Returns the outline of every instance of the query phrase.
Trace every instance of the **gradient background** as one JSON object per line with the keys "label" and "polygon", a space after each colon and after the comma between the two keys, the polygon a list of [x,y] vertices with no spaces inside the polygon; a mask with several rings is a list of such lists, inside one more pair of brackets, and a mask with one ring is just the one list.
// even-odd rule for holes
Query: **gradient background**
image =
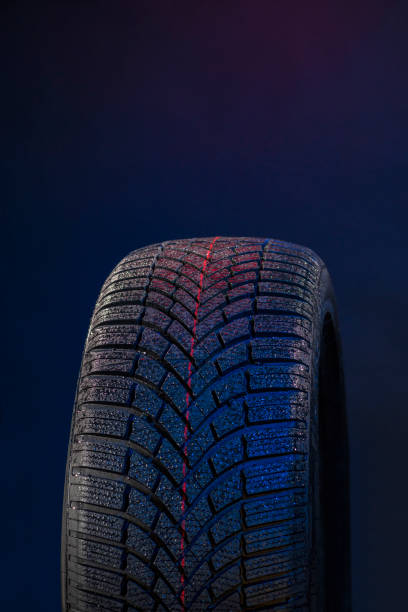
{"label": "gradient background", "polygon": [[223,1],[9,2],[2,8],[2,37],[9,66],[3,74],[9,104],[4,112],[7,169],[13,191],[4,200],[5,253],[2,266],[4,359],[0,442],[2,491],[1,569],[3,609],[54,612],[59,609],[59,540],[65,461],[74,391],[87,327],[99,289],[114,265],[129,251],[152,242],[183,237],[221,235],[267,236],[300,243],[317,250],[329,267],[337,293],[344,350],[348,403],[351,457],[353,600],[355,612],[402,610],[407,598],[407,451],[408,413],[406,367],[408,288],[407,280],[408,110],[408,3],[391,1]]}

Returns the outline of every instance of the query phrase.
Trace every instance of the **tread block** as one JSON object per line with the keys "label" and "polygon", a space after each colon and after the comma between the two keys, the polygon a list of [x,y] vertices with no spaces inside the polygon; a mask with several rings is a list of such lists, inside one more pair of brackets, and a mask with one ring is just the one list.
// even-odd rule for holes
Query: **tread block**
{"label": "tread block", "polygon": [[114,595],[121,595],[121,590],[122,578],[121,574],[116,573],[80,563],[79,566],[80,572],[70,573],[70,579],[74,582],[76,586],[82,589],[95,590]]}
{"label": "tread block", "polygon": [[305,542],[304,519],[298,518],[267,527],[244,533],[245,546],[248,553],[256,552],[265,549],[287,546],[291,548],[297,543]]}
{"label": "tread block", "polygon": [[181,549],[181,533],[170,520],[166,514],[162,513],[156,526],[154,531],[157,536],[165,543],[168,549],[176,560],[180,555]]}
{"label": "tread block", "polygon": [[[211,578],[211,572],[207,563],[205,562],[200,565],[200,566],[190,578],[186,581],[186,596],[185,600],[187,605],[191,602],[196,593],[200,591],[206,584],[208,584]],[[193,607],[193,610],[200,608]]]}
{"label": "tread block", "polygon": [[75,547],[70,546],[70,553],[76,555],[83,561],[88,561],[101,564],[111,568],[119,569],[121,564],[122,556],[122,548],[119,547],[81,538],[77,538]]}
{"label": "tread block", "polygon": [[145,308],[143,313],[143,317],[141,323],[143,325],[147,325],[149,328],[149,324],[158,331],[165,333],[168,329],[171,323],[172,323],[172,319],[166,314],[156,308],[150,306]]}
{"label": "tread block", "polygon": [[293,487],[305,486],[306,482],[306,467],[305,460],[295,455],[287,455],[279,457],[269,458],[258,464],[249,464],[243,468],[246,484],[246,490],[250,494],[273,491],[277,489]]}
{"label": "tread block", "polygon": [[246,271],[236,272],[234,276],[232,277],[230,282],[231,286],[235,286],[239,284],[244,284],[252,282],[255,282],[257,279],[258,270],[254,271],[250,270],[252,271]]}
{"label": "tread block", "polygon": [[154,385],[159,387],[161,382],[164,378],[166,374],[165,368],[156,360],[148,356],[141,355],[137,362],[136,375],[141,377],[145,379]]}
{"label": "tread block", "polygon": [[127,512],[147,526],[150,526],[157,513],[157,509],[150,501],[149,496],[132,487],[129,494],[129,498]]}
{"label": "tread block", "polygon": [[255,283],[244,283],[246,284],[237,285],[228,290],[227,295],[230,300],[237,299],[242,296],[251,295],[255,294]]}
{"label": "tread block", "polygon": [[[180,447],[184,444],[184,434],[185,424],[170,406],[166,405],[165,406],[160,416],[159,421],[163,427],[167,430],[174,442]],[[167,447],[168,443],[164,445]]]}
{"label": "tread block", "polygon": [[232,400],[227,404],[220,408],[217,415],[212,422],[217,435],[221,437],[238,428],[244,424],[245,410],[243,399],[236,400]]}
{"label": "tread block", "polygon": [[251,352],[253,360],[258,360],[260,361],[274,359],[293,359],[309,367],[310,363],[310,356],[308,352],[308,344],[303,340],[299,338],[286,338],[282,337],[268,338],[260,337],[262,338],[255,338],[251,340]]}
{"label": "tread block", "polygon": [[[167,477],[163,474],[162,474],[158,485],[156,490],[156,494],[167,506],[170,510],[173,506],[180,507],[181,505],[181,492],[175,489],[173,485]],[[176,474],[172,474],[173,478]]]}
{"label": "tread block", "polygon": [[175,376],[170,373],[168,373],[161,387],[161,391],[166,394],[169,402],[173,402],[179,412],[183,412],[186,406],[186,395],[187,391],[185,387],[179,382]]}
{"label": "tread block", "polygon": [[207,387],[213,382],[217,380],[219,376],[215,364],[210,361],[208,361],[192,374],[191,379],[191,388],[195,396],[203,392],[206,387]]}
{"label": "tread block", "polygon": [[228,474],[228,476],[216,484],[215,488],[211,492],[211,498],[217,511],[217,512],[232,502],[240,499],[242,495],[240,477],[240,472],[233,472]]}
{"label": "tread block", "polygon": [[224,312],[228,321],[235,317],[245,315],[250,315],[253,310],[253,300],[250,298],[244,298],[239,300],[234,301],[223,309],[223,313]]}
{"label": "tread block", "polygon": [[125,485],[123,482],[118,481],[90,475],[82,475],[78,473],[74,473],[73,483],[71,487],[71,495],[72,505],[76,507],[76,501],[119,510],[123,507],[123,496]]}
{"label": "tread block", "polygon": [[127,404],[130,396],[130,392],[134,384],[132,379],[123,376],[93,375],[88,375],[82,382],[78,394],[78,403],[91,402],[106,402]]}
{"label": "tread block", "polygon": [[173,320],[167,330],[168,335],[177,340],[179,344],[185,348],[187,352],[189,352],[189,348],[191,344],[192,334],[190,330],[185,328],[179,321]]}
{"label": "tread block", "polygon": [[120,346],[125,345],[132,345],[135,343],[140,332],[141,327],[137,324],[111,324],[95,328],[91,328],[87,339],[86,348],[89,351],[108,345],[116,345]]}
{"label": "tread block", "polygon": [[260,457],[266,455],[280,453],[291,453],[295,452],[302,453],[307,453],[308,439],[304,425],[292,423],[275,423],[266,427],[253,429],[244,435],[247,443],[247,449],[248,457]]}
{"label": "tread block", "polygon": [[158,471],[149,458],[147,458],[132,450],[130,452],[128,474],[129,477],[139,482],[151,490],[158,476]]}
{"label": "tread block", "polygon": [[306,547],[301,543],[288,549],[278,550],[262,555],[245,559],[245,571],[248,581],[254,580],[263,576],[281,573],[288,573],[300,567],[306,567],[307,563]]}
{"label": "tread block", "polygon": [[178,585],[180,581],[181,572],[181,568],[176,564],[174,562],[163,549],[159,549],[156,558],[154,562],[154,567],[159,569],[161,573],[168,582],[173,585]]}
{"label": "tread block", "polygon": [[226,345],[233,341],[246,339],[250,337],[250,323],[248,318],[244,317],[232,321],[224,326],[219,332],[222,339],[225,345]]}
{"label": "tread block", "polygon": [[199,312],[198,310],[197,315],[198,321],[200,321],[209,315],[212,311],[221,308],[227,304],[225,293],[221,292],[206,300],[204,303],[200,303]]}
{"label": "tread block", "polygon": [[245,594],[248,605],[252,606],[266,603],[270,597],[271,604],[274,599],[277,604],[279,599],[296,595],[304,589],[306,580],[306,573],[300,569],[285,576],[266,581],[252,586],[245,587]]}
{"label": "tread block", "polygon": [[228,536],[236,533],[240,533],[242,528],[242,524],[240,514],[240,509],[236,507],[231,508],[224,514],[219,517],[211,528],[210,531],[213,538],[216,543],[221,542],[224,538]]}
{"label": "tread block", "polygon": [[200,304],[205,305],[208,301],[216,296],[221,293],[225,294],[229,288],[229,284],[227,280],[217,280],[213,278],[207,281],[204,278],[203,286],[200,298]]}
{"label": "tread block", "polygon": [[178,373],[178,374],[186,379],[189,371],[189,366],[190,360],[187,355],[180,350],[176,345],[172,344],[169,348],[165,355],[165,359],[167,363],[171,365]]}
{"label": "tread block", "polygon": [[77,532],[83,535],[101,538],[115,542],[120,542],[124,521],[121,517],[119,517],[105,513],[81,509],[74,509],[70,508],[68,516],[68,528],[72,533]]}
{"label": "tread block", "polygon": [[248,344],[243,342],[223,351],[221,355],[217,357],[217,362],[223,374],[234,367],[238,367],[243,365],[248,362]]}
{"label": "tread block", "polygon": [[116,612],[122,612],[123,608],[123,604],[121,600],[99,594],[81,591],[78,587],[72,584],[72,600],[75,601],[74,607],[70,608],[74,612],[78,611],[83,612],[94,611],[95,609]]}
{"label": "tread block", "polygon": [[197,342],[195,346],[194,353],[194,360],[198,367],[209,358],[212,354],[221,350],[222,346],[217,332],[215,331],[206,336],[203,340]]}
{"label": "tread block", "polygon": [[189,311],[184,305],[177,301],[172,307],[170,312],[173,316],[190,329],[192,329],[194,325],[194,314]]}
{"label": "tread block", "polygon": [[294,389],[287,391],[258,392],[246,396],[244,401],[248,409],[248,421],[251,423],[283,419],[306,419],[308,410],[308,396],[306,392]]}
{"label": "tread block", "polygon": [[218,409],[218,405],[214,397],[213,390],[210,388],[208,388],[197,398],[191,403],[189,407],[190,417],[190,423],[192,427],[193,431],[197,429],[208,415],[217,411]]}
{"label": "tread block", "polygon": [[216,452],[211,455],[211,460],[218,475],[226,469],[243,460],[243,448],[241,436],[241,432],[237,432],[237,434],[232,438],[218,443],[216,447]]}
{"label": "tread block", "polygon": [[215,327],[218,327],[223,324],[224,320],[221,311],[218,310],[211,313],[197,323],[196,330],[198,341],[202,340],[204,336],[213,331]]}
{"label": "tread block", "polygon": [[137,355],[136,350],[110,349],[103,349],[105,350],[94,351],[88,354],[83,363],[83,371],[84,375],[99,372],[109,372],[123,374],[130,374],[133,370],[134,361]]}
{"label": "tread block", "polygon": [[162,400],[159,396],[156,390],[152,389],[138,381],[135,381],[132,387],[133,395],[132,407],[136,408],[146,415],[156,416],[162,405]]}
{"label": "tread block", "polygon": [[304,319],[290,315],[259,314],[254,316],[254,326],[255,334],[264,334],[272,337],[275,334],[282,334],[284,333],[294,335],[294,334],[307,341],[310,342],[310,322]]}
{"label": "tread block", "polygon": [[225,402],[233,398],[237,395],[245,393],[247,385],[245,375],[245,371],[241,368],[226,375],[212,386],[220,404]]}
{"label": "tread block", "polygon": [[193,480],[199,485],[200,489],[204,489],[213,479],[213,475],[209,465],[207,461],[203,461],[195,470],[193,474]]}
{"label": "tread block", "polygon": [[82,436],[78,436],[73,446],[73,465],[83,467],[95,468],[121,474],[124,470],[125,464],[125,459],[127,451],[126,447],[106,441],[89,440],[89,437]]}
{"label": "tread block", "polygon": [[260,273],[261,280],[272,280],[276,279],[282,282],[290,283],[295,286],[299,285],[303,288],[308,289],[310,293],[312,293],[315,283],[294,273],[271,269],[263,269]]}
{"label": "tread block", "polygon": [[158,452],[158,457],[177,481],[180,481],[183,469],[183,461],[182,457],[174,448],[167,439],[164,439],[160,448]]}
{"label": "tread block", "polygon": [[198,538],[191,542],[188,551],[185,556],[186,567],[190,568],[188,573],[190,574],[202,560],[205,557],[211,552],[213,548],[211,543],[208,538],[208,534],[203,532]]}
{"label": "tread block", "polygon": [[[197,598],[196,595],[194,601],[194,605],[197,610],[208,610],[212,600],[207,590],[203,590]],[[193,598],[191,594],[191,590],[187,590],[186,597],[186,603],[188,606]]]}
{"label": "tread block", "polygon": [[230,539],[218,550],[212,556],[211,560],[214,566],[217,571],[224,566],[235,561],[240,559],[240,541],[241,535],[240,533]]}
{"label": "tread block", "polygon": [[153,553],[155,549],[155,543],[151,538],[149,532],[144,531],[140,526],[132,523],[130,523],[127,528],[127,546],[134,551],[141,555],[147,559],[151,559]]}
{"label": "tread block", "polygon": [[111,405],[85,404],[78,409],[76,420],[76,432],[78,436],[85,434],[96,434],[110,436],[125,437],[129,415],[128,411],[122,409]]}
{"label": "tread block", "polygon": [[118,264],[107,278],[106,283],[107,285],[114,279],[118,277],[118,275],[122,275],[123,278],[132,278],[138,276],[147,276],[150,274],[151,264],[153,263],[152,259],[144,259],[143,262],[129,261],[123,261]]}
{"label": "tread block", "polygon": [[190,535],[190,539],[195,538],[198,532],[213,518],[213,514],[208,504],[207,498],[202,498],[193,504],[186,515],[186,529],[188,534]]}
{"label": "tread block", "polygon": [[141,582],[146,589],[146,590],[150,589],[153,581],[155,577],[155,574],[153,570],[149,568],[146,564],[133,554],[129,553],[127,557],[126,571],[128,572],[130,576],[137,578],[137,580]]}
{"label": "tread block", "polygon": [[154,352],[162,358],[168,349],[170,345],[169,340],[165,338],[162,334],[155,330],[148,328],[144,328],[139,342],[138,349],[142,348]]}
{"label": "tread block", "polygon": [[240,601],[240,597],[239,592],[236,591],[215,605],[214,608],[218,612],[229,612],[241,610]]}
{"label": "tread block", "polygon": [[295,298],[288,298],[278,297],[271,295],[260,295],[256,300],[257,312],[261,311],[276,310],[285,312],[292,315],[297,315],[311,321],[311,317],[313,313],[310,305],[303,301],[301,301]]}
{"label": "tread block", "polygon": [[281,491],[272,493],[265,498],[255,498],[244,502],[243,507],[245,522],[248,527],[252,527],[270,522],[274,520],[282,520],[290,518],[305,517],[306,495],[305,490],[292,490],[290,491]]}
{"label": "tread block", "polygon": [[140,585],[130,580],[127,584],[127,591],[126,595],[129,602],[136,606],[137,606],[136,610],[153,610],[155,604],[154,599],[151,594]]}
{"label": "tread block", "polygon": [[160,578],[159,578],[154,587],[154,592],[167,610],[179,610],[181,605],[180,601],[174,594],[167,584]]}
{"label": "tread block", "polygon": [[154,454],[155,451],[161,438],[159,433],[153,424],[149,423],[144,415],[136,416],[138,415],[132,415],[130,419],[131,425],[131,429],[129,433],[129,440],[139,445]]}
{"label": "tread block", "polygon": [[265,364],[261,366],[257,365],[249,367],[249,385],[251,390],[259,390],[263,389],[268,390],[271,388],[295,388],[307,392],[309,389],[308,371],[305,365],[291,363],[283,364]]}
{"label": "tread block", "polygon": [[227,591],[234,587],[238,589],[240,584],[240,569],[239,565],[234,565],[234,566],[220,573],[220,575],[212,582],[211,587],[215,597],[219,598],[223,594]]}
{"label": "tread block", "polygon": [[312,313],[314,309],[314,298],[310,291],[304,288],[300,285],[294,285],[290,283],[282,283],[277,280],[262,280],[262,277],[258,284],[259,295],[269,295],[286,297],[295,299],[303,302],[310,307],[310,312]]}
{"label": "tread block", "polygon": [[166,312],[170,311],[174,303],[173,299],[166,295],[163,295],[162,293],[150,290],[146,296],[145,303],[153,308],[158,308],[156,309],[162,310]]}
{"label": "tread block", "polygon": [[143,311],[143,307],[138,304],[127,304],[129,305],[110,306],[101,310],[94,315],[92,320],[92,324],[94,327],[111,321],[130,320],[138,320]]}
{"label": "tread block", "polygon": [[175,290],[173,295],[175,300],[176,300],[192,313],[195,312],[197,300],[191,294],[186,291],[181,287],[177,287]]}
{"label": "tread block", "polygon": [[187,445],[187,449],[188,455],[191,465],[195,465],[201,458],[207,450],[214,442],[214,438],[210,428],[204,427],[188,439]]}

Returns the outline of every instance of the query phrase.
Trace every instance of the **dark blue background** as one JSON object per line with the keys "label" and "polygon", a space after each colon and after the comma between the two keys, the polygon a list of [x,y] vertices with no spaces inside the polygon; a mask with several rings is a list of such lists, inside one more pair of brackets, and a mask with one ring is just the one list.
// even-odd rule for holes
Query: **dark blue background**
{"label": "dark blue background", "polygon": [[15,190],[7,203],[2,273],[3,297],[4,376],[1,433],[2,517],[3,608],[53,612],[59,608],[59,541],[64,472],[72,404],[81,354],[92,309],[105,276],[127,252],[152,242],[182,237],[220,235],[268,236],[308,245],[321,255],[330,269],[338,298],[346,371],[351,455],[353,598],[355,612],[401,610],[406,599],[407,503],[406,482],[408,417],[406,367],[408,288],[406,275],[408,166],[407,3],[388,0],[321,2],[230,1],[202,2],[9,2],[1,13],[12,86],[11,105],[3,116],[10,141],[6,162]]}

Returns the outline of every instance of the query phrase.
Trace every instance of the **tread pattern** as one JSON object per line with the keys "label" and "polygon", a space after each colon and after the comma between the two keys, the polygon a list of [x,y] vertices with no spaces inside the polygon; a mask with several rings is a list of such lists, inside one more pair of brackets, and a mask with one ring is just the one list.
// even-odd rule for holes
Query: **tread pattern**
{"label": "tread pattern", "polygon": [[226,610],[306,610],[308,589],[307,554],[309,418],[314,326],[319,305],[317,298],[322,261],[310,249],[275,240],[218,237],[168,242],[133,251],[116,266],[103,285],[93,315],[81,365],[69,453],[66,516],[66,609],[77,612],[96,609],[121,611]]}

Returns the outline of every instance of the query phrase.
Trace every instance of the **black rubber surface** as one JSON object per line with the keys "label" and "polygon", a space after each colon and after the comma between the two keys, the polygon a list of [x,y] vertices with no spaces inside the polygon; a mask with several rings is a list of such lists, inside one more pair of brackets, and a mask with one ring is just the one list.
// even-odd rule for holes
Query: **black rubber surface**
{"label": "black rubber surface", "polygon": [[330,278],[322,260],[308,248],[272,239],[215,237],[172,241],[133,251],[117,265],[102,287],[91,322],[78,381],[67,466],[62,535],[62,583],[64,611],[107,610],[117,611],[238,610],[349,610],[348,460],[343,378],[335,302]]}

